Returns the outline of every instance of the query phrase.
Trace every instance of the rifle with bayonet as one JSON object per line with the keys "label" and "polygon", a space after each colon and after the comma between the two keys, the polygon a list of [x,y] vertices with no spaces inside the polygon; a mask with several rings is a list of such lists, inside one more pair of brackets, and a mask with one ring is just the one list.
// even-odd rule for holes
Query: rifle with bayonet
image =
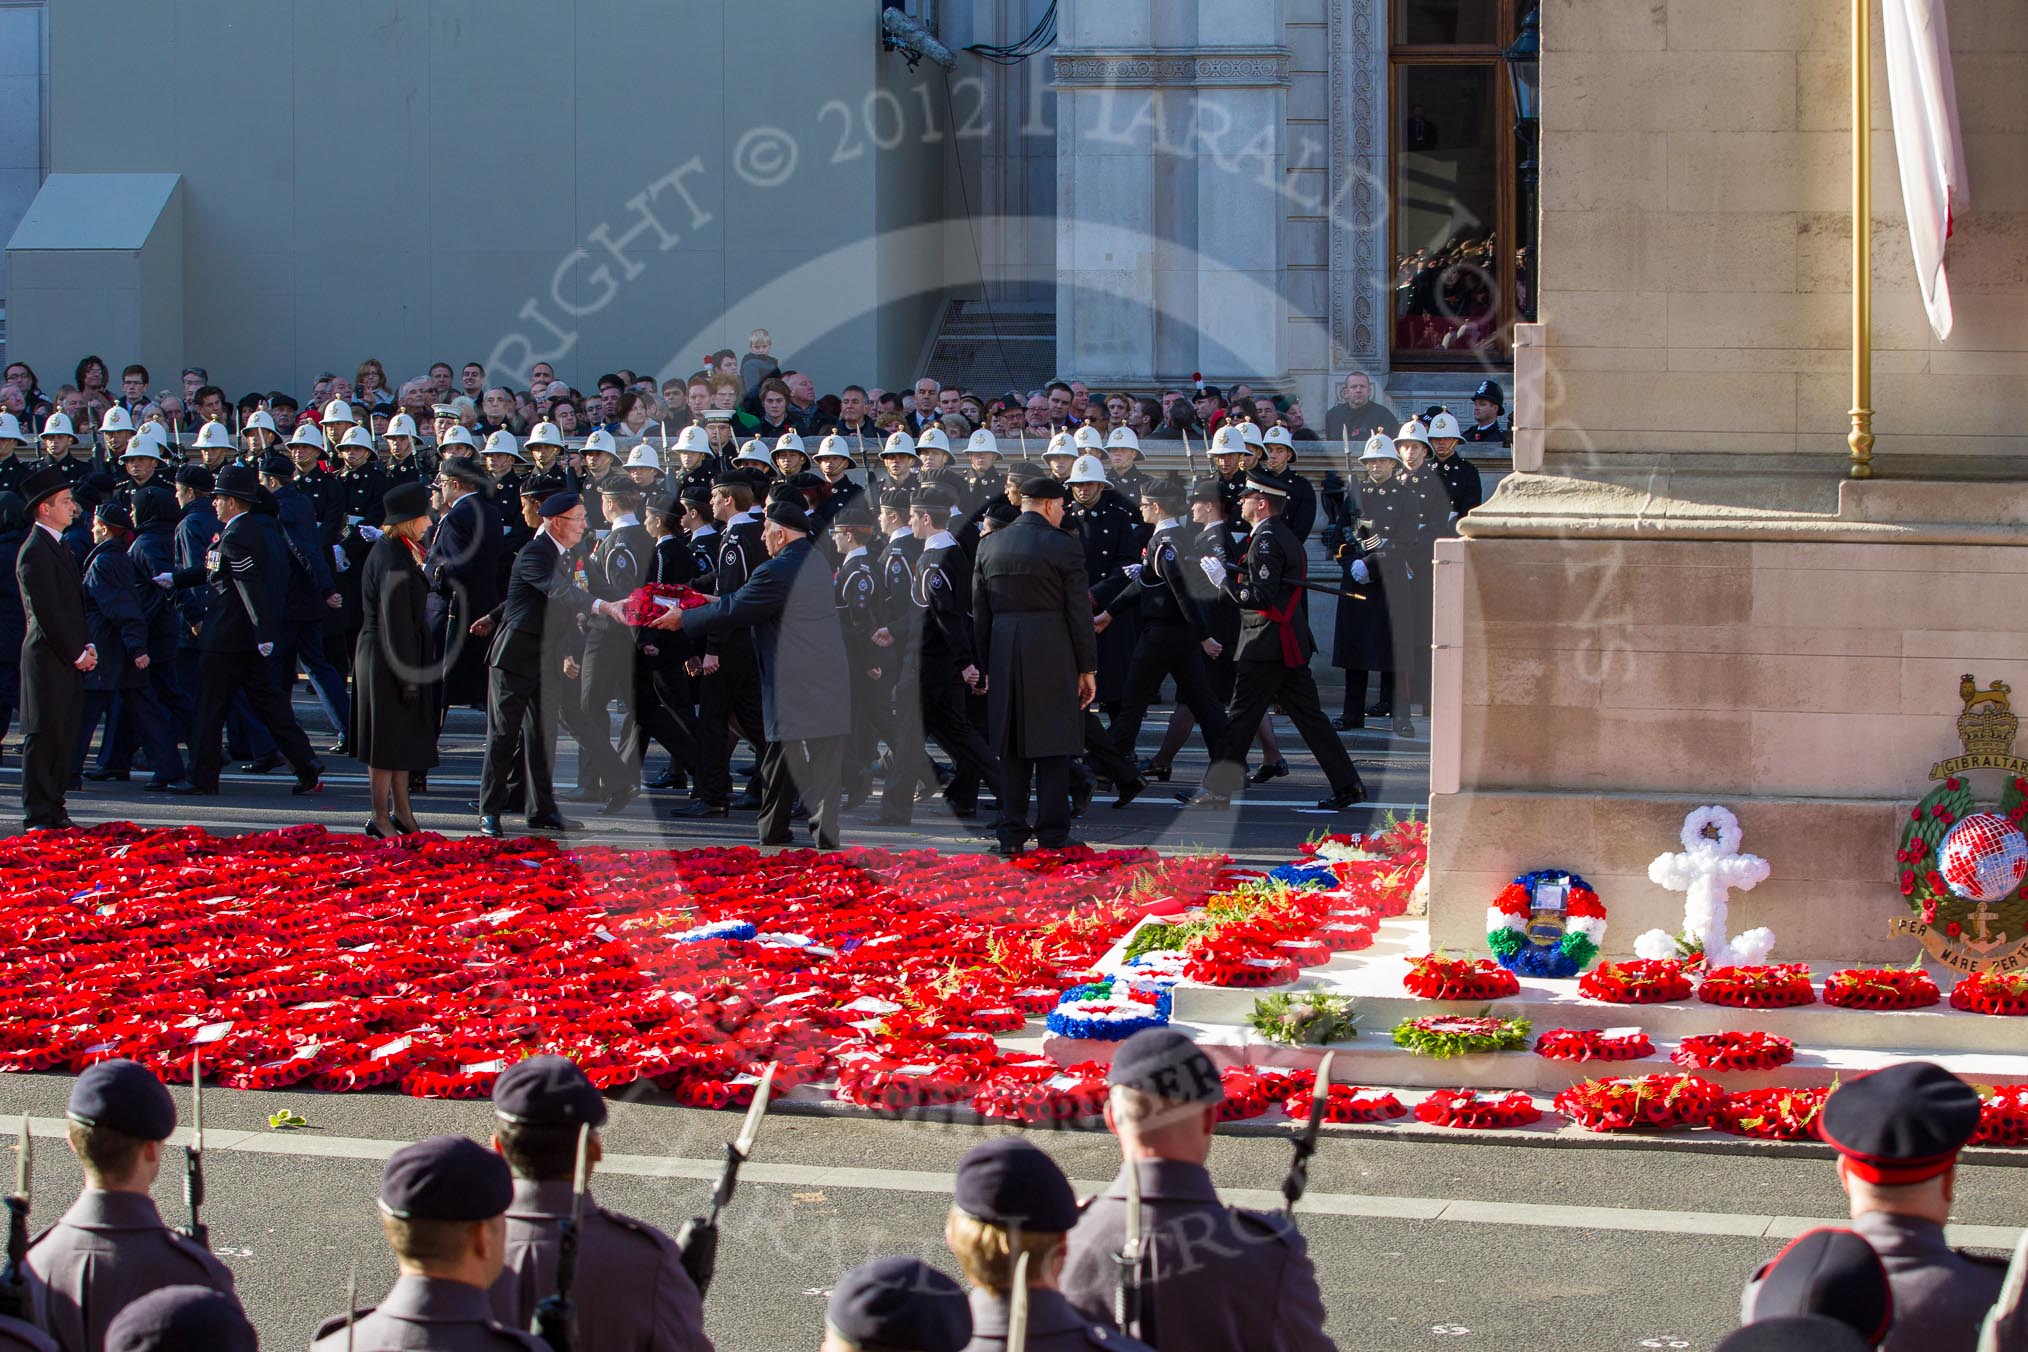
{"label": "rifle with bayonet", "polygon": [[1114,1302],[1115,1325],[1123,1332],[1151,1346],[1155,1346],[1155,1314],[1151,1291],[1143,1286],[1141,1269],[1147,1246],[1143,1228],[1142,1195],[1137,1162],[1129,1161],[1125,1172],[1127,1190],[1122,1249],[1115,1257],[1117,1280]]}
{"label": "rifle with bayonet", "polygon": [[700,1297],[706,1293],[714,1274],[719,1236],[718,1217],[736,1189],[740,1167],[749,1157],[762,1120],[766,1112],[777,1066],[771,1062],[762,1075],[738,1137],[726,1145],[726,1161],[712,1193],[706,1215],[686,1221],[677,1238],[681,1264],[697,1287]]}
{"label": "rifle with bayonet", "polygon": [[590,1124],[586,1122],[579,1129],[573,1175],[573,1196],[571,1212],[561,1229],[556,1274],[556,1291],[539,1302],[534,1311],[531,1331],[555,1352],[573,1352],[578,1343],[574,1301],[570,1300],[583,1224],[589,1172],[588,1151]]}
{"label": "rifle with bayonet", "polygon": [[189,1225],[180,1232],[208,1250],[209,1246],[208,1227],[201,1222],[201,1211],[205,1198],[205,1185],[203,1167],[203,1133],[201,1049],[192,1052],[192,1074],[193,1102],[191,1143],[185,1148],[184,1198],[189,1214]]}
{"label": "rifle with bayonet", "polygon": [[1025,1352],[1029,1307],[1028,1289],[1029,1253],[1023,1250],[1016,1259],[1009,1297],[1009,1308],[1005,1344],[1006,1352]]}
{"label": "rifle with bayonet", "polygon": [[1282,1192],[1285,1199],[1284,1214],[1292,1216],[1294,1207],[1307,1189],[1309,1164],[1316,1151],[1320,1127],[1327,1108],[1331,1071],[1335,1053],[1326,1052],[1317,1068],[1308,1117],[1304,1130],[1294,1141],[1294,1157],[1282,1187]]}
{"label": "rifle with bayonet", "polygon": [[15,1191],[4,1199],[9,1216],[5,1266],[0,1268],[0,1315],[31,1323],[31,1302],[26,1277],[25,1257],[29,1243],[28,1223],[31,1207],[32,1169],[32,1141],[28,1116],[25,1112],[20,1119],[18,1134],[18,1152]]}

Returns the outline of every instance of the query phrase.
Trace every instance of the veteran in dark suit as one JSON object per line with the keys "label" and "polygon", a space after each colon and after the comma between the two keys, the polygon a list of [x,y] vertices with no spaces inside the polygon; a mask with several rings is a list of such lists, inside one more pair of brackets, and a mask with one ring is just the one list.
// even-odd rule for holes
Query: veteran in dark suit
{"label": "veteran in dark suit", "polygon": [[624,624],[624,606],[619,602],[598,600],[573,582],[572,554],[586,531],[586,511],[578,493],[555,493],[541,504],[542,528],[515,558],[505,599],[497,614],[476,619],[470,632],[482,638],[491,633],[486,745],[481,777],[480,830],[491,837],[504,834],[500,817],[510,798],[510,771],[517,761],[523,764],[530,828],[562,831],[582,826],[562,816],[556,801],[553,780],[554,743],[561,700],[575,697],[574,689],[566,693],[566,660],[574,676],[581,647],[578,618],[596,614]]}
{"label": "veteran in dark suit", "polygon": [[1093,1320],[1112,1321],[1125,1231],[1126,1168],[1137,1168],[1141,1198],[1143,1250],[1137,1273],[1141,1319],[1125,1332],[1173,1352],[1328,1352],[1334,1345],[1324,1330],[1325,1308],[1303,1236],[1285,1215],[1228,1207],[1220,1201],[1206,1167],[1223,1087],[1208,1057],[1182,1032],[1166,1027],[1139,1032],[1120,1045],[1108,1073],[1107,1125],[1116,1133],[1126,1162],[1112,1186],[1085,1205],[1069,1238],[1061,1286],[1071,1303]]}
{"label": "veteran in dark suit", "polygon": [[496,1320],[489,1293],[503,1270],[507,1224],[504,1216],[513,1198],[509,1167],[498,1154],[462,1136],[441,1135],[398,1149],[384,1167],[379,1195],[382,1228],[399,1265],[400,1275],[381,1305],[327,1320],[318,1330],[311,1352],[365,1352],[369,1349],[425,1349],[440,1352],[549,1352],[544,1341]]}
{"label": "veteran in dark suit", "polygon": [[15,577],[27,621],[20,659],[24,826],[31,830],[70,827],[65,801],[83,712],[85,674],[95,668],[98,658],[87,624],[81,575],[74,555],[61,536],[77,515],[68,477],[52,466],[30,473],[21,484],[33,526],[16,557]]}
{"label": "veteran in dark suit", "polygon": [[[603,1157],[599,1130],[608,1118],[605,1100],[577,1066],[562,1056],[541,1055],[517,1063],[501,1074],[492,1095],[497,1119],[492,1143],[514,1172],[513,1197],[508,1207],[505,1268],[490,1292],[495,1319],[517,1328],[530,1327],[538,1302],[555,1294],[563,1225],[573,1212],[573,1178],[579,1130],[590,1127],[587,1160],[593,1167]],[[577,1243],[576,1276],[571,1292],[579,1347],[629,1349],[633,1352],[711,1352],[712,1342],[704,1335],[700,1293],[683,1267],[675,1241],[656,1227],[603,1208],[587,1194]]]}
{"label": "veteran in dark suit", "polygon": [[828,561],[813,547],[816,524],[798,501],[778,500],[767,505],[761,535],[769,555],[737,590],[693,611],[669,610],[652,627],[705,636],[750,628],[760,677],[765,746],[761,766],[763,802],[759,819],[759,843],[769,845],[792,843],[791,812],[798,794],[809,811],[812,834],[819,849],[838,847],[838,798],[845,741],[852,728],[849,669]]}
{"label": "veteran in dark suit", "polygon": [[[1070,763],[1086,748],[1082,711],[1096,696],[1097,650],[1082,545],[1062,528],[1066,492],[1056,480],[1037,477],[1020,485],[1022,515],[981,540],[973,574],[973,607],[978,663],[985,674],[990,741],[1003,767],[998,853],[1018,854],[1032,834],[1042,848],[1070,844]],[[1037,798],[1035,826],[1027,821],[1031,781]]]}
{"label": "veteran in dark suit", "polygon": [[66,1107],[68,1143],[84,1168],[85,1188],[59,1221],[32,1241],[26,1260],[36,1321],[67,1352],[103,1352],[108,1328],[127,1305],[165,1286],[194,1285],[229,1293],[234,1289],[231,1272],[202,1246],[164,1225],[151,1197],[177,1113],[169,1092],[149,1070],[131,1060],[110,1060],[90,1066],[75,1080]]}

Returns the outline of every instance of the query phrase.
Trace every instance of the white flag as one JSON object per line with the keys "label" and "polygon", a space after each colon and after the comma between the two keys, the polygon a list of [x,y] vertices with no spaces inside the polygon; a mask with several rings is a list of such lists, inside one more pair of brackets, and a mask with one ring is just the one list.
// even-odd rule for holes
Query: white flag
{"label": "white flag", "polygon": [[1888,84],[1903,196],[1918,279],[1932,327],[1939,339],[1947,338],[1952,328],[1952,310],[1943,260],[1955,216],[1968,205],[1968,187],[1957,110],[1944,0],[1882,0]]}

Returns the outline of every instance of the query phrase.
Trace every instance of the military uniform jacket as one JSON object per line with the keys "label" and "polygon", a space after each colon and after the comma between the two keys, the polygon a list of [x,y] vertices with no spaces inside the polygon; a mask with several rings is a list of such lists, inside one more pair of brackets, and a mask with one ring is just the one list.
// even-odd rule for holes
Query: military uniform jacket
{"label": "military uniform jacket", "polygon": [[1281,476],[1287,487],[1288,495],[1282,516],[1298,541],[1307,542],[1313,531],[1318,511],[1318,496],[1316,487],[1291,463]]}
{"label": "military uniform jacket", "polygon": [[287,551],[288,581],[284,618],[297,622],[320,620],[328,609],[326,600],[335,590],[331,568],[330,546],[337,541],[335,531],[327,539],[309,494],[285,484],[273,494],[280,530]]}
{"label": "military uniform jacket", "polygon": [[281,614],[274,582],[289,565],[275,545],[275,534],[264,528],[256,512],[249,509],[225,524],[205,558],[205,581],[212,598],[198,646],[207,652],[247,652],[277,640]]}
{"label": "military uniform jacket", "polygon": [[980,508],[1003,496],[1006,475],[996,468],[982,475],[968,470],[960,475],[958,484],[960,506],[969,514],[976,514]]}
{"label": "military uniform jacket", "polygon": [[1141,624],[1187,627],[1201,635],[1211,632],[1209,621],[1191,587],[1189,571],[1200,571],[1189,560],[1189,550],[1194,527],[1186,521],[1171,521],[1157,528],[1142,553],[1142,570],[1137,584],[1123,592],[1117,606],[1136,601]]}
{"label": "military uniform jacket", "polygon": [[[74,447],[61,458],[45,455],[40,457],[30,466],[31,470],[54,468],[62,474],[73,489],[92,471],[93,467],[89,458]],[[28,470],[24,470],[22,475],[25,479]]]}
{"label": "military uniform jacket", "polygon": [[1448,459],[1432,457],[1425,468],[1435,473],[1443,484],[1451,502],[1451,510],[1461,517],[1481,504],[1483,500],[1483,483],[1477,467],[1455,450]]}
{"label": "military uniform jacket", "polygon": [[1468,443],[1497,445],[1504,447],[1511,445],[1511,428],[1496,416],[1492,425],[1488,426],[1475,425],[1463,429],[1463,441]]}
{"label": "military uniform jacket", "polygon": [[1083,720],[1077,701],[1078,674],[1096,671],[1097,649],[1082,548],[1076,536],[1050,525],[1040,513],[1023,511],[1017,519],[982,539],[974,569],[973,612],[978,665],[988,678],[988,725],[995,750],[1002,758],[1027,759],[1082,755],[1085,740]]}
{"label": "military uniform jacket", "polygon": [[925,543],[914,572],[913,598],[924,619],[922,651],[927,661],[953,675],[974,664],[974,641],[970,603],[972,566],[950,533],[944,531]]}
{"label": "military uniform jacket", "polygon": [[[1301,1231],[1281,1215],[1230,1208],[1221,1203],[1203,1165],[1153,1159],[1140,1161],[1145,1255],[1141,1270],[1144,1309],[1152,1309],[1152,1334],[1164,1352],[1326,1352],[1335,1346],[1324,1331],[1325,1307]],[[1118,1271],[1114,1260],[1124,1241],[1126,1187],[1124,1169],[1105,1193],[1089,1201],[1067,1241],[1067,1258],[1061,1281],[1063,1295],[1089,1318],[1110,1320]]]}
{"label": "military uniform jacket", "polygon": [[[1986,1315],[1997,1300],[2007,1271],[2004,1263],[1971,1257],[1949,1247],[1942,1226],[1918,1217],[1877,1211],[1863,1213],[1849,1223],[1874,1249],[1888,1275],[1894,1317],[1891,1330],[1880,1346],[1882,1352],[1975,1352]],[[1765,1268],[1749,1283],[1742,1300],[1742,1312],[1751,1316]]]}
{"label": "military uniform jacket", "polygon": [[1201,560],[1214,557],[1227,566],[1229,572],[1236,568],[1235,558],[1239,551],[1233,547],[1231,532],[1223,521],[1190,528],[1196,532],[1189,540],[1187,584],[1198,600],[1208,634],[1219,641],[1228,657],[1232,656],[1240,628],[1239,606],[1225,589],[1213,589],[1201,570]]}
{"label": "military uniform jacket", "polygon": [[321,540],[327,551],[329,546],[338,542],[345,528],[347,513],[345,488],[338,477],[320,468],[314,468],[307,472],[299,473],[293,481],[294,491],[301,493],[310,502]]}
{"label": "military uniform jacket", "polygon": [[[207,500],[197,499],[185,508],[174,529],[174,572],[190,574],[202,580],[207,556],[222,528]],[[214,597],[208,586],[194,585],[175,589],[171,594],[178,614],[178,647],[195,649],[199,646],[199,636]]]}
{"label": "military uniform jacket", "polygon": [[0,459],[0,491],[18,492],[21,483],[34,467],[33,462],[17,452]]}
{"label": "military uniform jacket", "polygon": [[830,482],[830,492],[816,510],[815,516],[827,528],[845,507],[864,496],[865,488],[848,475],[838,480]]}
{"label": "military uniform jacket", "polygon": [[1451,506],[1449,495],[1441,479],[1425,465],[1422,471],[1397,473],[1396,479],[1412,507],[1412,530],[1405,540],[1412,546],[1418,576],[1429,572],[1436,539],[1455,534],[1450,520]]}
{"label": "military uniform jacket", "polygon": [[327,1321],[318,1329],[311,1352],[382,1352],[392,1349],[438,1352],[548,1352],[547,1344],[531,1334],[502,1324],[494,1316],[487,1291],[463,1283],[406,1275],[399,1278],[379,1307],[356,1312],[349,1334],[345,1315]]}
{"label": "military uniform jacket", "polygon": [[1301,544],[1279,517],[1269,516],[1257,524],[1249,540],[1240,569],[1227,577],[1226,589],[1242,610],[1236,657],[1240,661],[1274,662],[1292,668],[1306,665],[1315,649],[1302,601],[1301,583],[1306,580],[1306,561]]}
{"label": "military uniform jacket", "polygon": [[[634,590],[648,582],[655,564],[655,540],[637,521],[613,528],[593,549],[586,568],[586,588],[595,598],[624,602]],[[629,646],[636,641],[631,627],[600,617],[589,620],[588,643],[599,648]]]}
{"label": "military uniform jacket", "polygon": [[[1094,1320],[1076,1308],[1057,1290],[1031,1288],[1028,1297],[1028,1318],[1025,1348],[1030,1352],[1153,1352],[1146,1345],[1115,1330],[1108,1320]],[[994,1352],[1007,1346],[1008,1299],[977,1288],[969,1294],[974,1333],[962,1352]]]}
{"label": "military uniform jacket", "polygon": [[915,565],[922,552],[922,543],[904,528],[895,532],[885,543],[878,566],[876,593],[876,611],[881,627],[887,627],[899,643],[904,635],[913,634],[920,618],[913,600]]}
{"label": "military uniform jacket", "polygon": [[515,558],[506,596],[488,655],[488,665],[528,679],[560,679],[561,661],[577,640],[576,617],[589,614],[595,598],[574,583],[574,562],[546,533],[539,533]]}
{"label": "military uniform jacket", "polygon": [[850,662],[855,672],[863,672],[881,666],[880,650],[871,643],[871,634],[880,627],[876,606],[877,585],[870,553],[863,546],[854,550],[841,561],[834,579],[835,601],[839,612]]}
{"label": "military uniform jacket", "polygon": [[[768,557],[762,538],[762,522],[756,514],[734,518],[723,525],[718,537],[718,545],[712,580],[714,594],[721,597],[732,595],[741,588]],[[752,637],[746,632],[720,632],[707,639],[706,651],[724,657],[729,652],[740,655],[752,653]]]}
{"label": "military uniform jacket", "polygon": [[706,526],[688,534],[684,542],[696,564],[689,582],[698,591],[713,592],[717,588],[715,579],[719,530],[714,526]]}
{"label": "military uniform jacket", "polygon": [[[713,1352],[704,1332],[700,1293],[681,1265],[675,1242],[659,1229],[600,1207],[587,1195],[571,1299],[575,1307],[579,1348],[628,1352]],[[516,1178],[513,1199],[507,1212],[506,1266],[489,1294],[495,1320],[516,1329],[530,1327],[538,1301],[554,1294],[561,1224],[572,1212],[572,1194],[569,1180],[542,1182]]]}
{"label": "military uniform jacket", "polygon": [[1224,513],[1233,544],[1237,545],[1248,539],[1248,528],[1244,522],[1241,510],[1241,500],[1245,484],[1244,472],[1239,472],[1228,478],[1218,479]]}
{"label": "military uniform jacket", "polygon": [[86,1189],[57,1223],[31,1241],[26,1260],[36,1321],[65,1352],[102,1352],[107,1328],[120,1310],[141,1296],[168,1285],[198,1285],[229,1293],[234,1290],[231,1272],[208,1251],[165,1226],[151,1198],[143,1194]]}

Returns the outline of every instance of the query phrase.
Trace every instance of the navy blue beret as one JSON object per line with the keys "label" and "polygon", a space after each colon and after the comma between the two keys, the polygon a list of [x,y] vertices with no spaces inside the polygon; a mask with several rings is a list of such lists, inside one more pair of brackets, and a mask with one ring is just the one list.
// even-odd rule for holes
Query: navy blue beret
{"label": "navy blue beret", "polygon": [[1007,1136],[987,1141],[969,1151],[957,1165],[954,1202],[960,1210],[981,1221],[1035,1232],[1064,1233],[1072,1229],[1078,1218],[1077,1200],[1065,1175],[1049,1156],[1022,1137]]}
{"label": "navy blue beret", "polygon": [[553,494],[542,501],[539,508],[539,515],[545,519],[564,515],[581,505],[581,496],[573,492],[561,492]]}
{"label": "navy blue beret", "polygon": [[181,1285],[156,1289],[126,1305],[113,1319],[105,1333],[104,1352],[257,1352],[258,1336],[235,1297],[205,1286]]}
{"label": "navy blue beret", "polygon": [[176,1107],[168,1090],[152,1072],[132,1060],[117,1059],[100,1062],[87,1068],[75,1081],[67,1105],[67,1116],[85,1126],[109,1128],[143,1140],[163,1141],[174,1131],[177,1121]]}
{"label": "navy blue beret", "polygon": [[531,1057],[506,1068],[497,1080],[492,1098],[497,1115],[511,1123],[537,1126],[603,1126],[609,1114],[604,1098],[577,1066],[565,1057],[547,1054]]}
{"label": "navy blue beret", "polygon": [[1792,1241],[1760,1274],[1760,1285],[1752,1298],[1755,1319],[1798,1314],[1820,1314],[1845,1322],[1874,1346],[1884,1339],[1893,1322],[1893,1304],[1888,1276],[1878,1255],[1863,1237],[1851,1229],[1825,1227],[1809,1230]]}
{"label": "navy blue beret", "polygon": [[1735,1330],[1716,1346],[1715,1352],[1868,1352],[1872,1346],[1846,1324],[1820,1315],[1792,1315],[1757,1321]]}
{"label": "navy blue beret", "polygon": [[1118,1046],[1106,1076],[1108,1084],[1133,1088],[1169,1103],[1219,1103],[1225,1098],[1221,1077],[1207,1055],[1184,1032],[1165,1026],[1138,1031]]}
{"label": "navy blue beret", "polygon": [[174,478],[178,485],[188,487],[200,493],[209,494],[214,486],[215,480],[212,472],[200,464],[184,464],[176,470]]}
{"label": "navy blue beret", "polygon": [[971,1340],[972,1322],[967,1296],[957,1282],[918,1259],[897,1256],[876,1259],[859,1265],[841,1277],[827,1301],[826,1320],[841,1336],[860,1347],[905,1349],[909,1352],[958,1352]]}
{"label": "navy blue beret", "polygon": [[460,1135],[437,1135],[404,1147],[390,1157],[383,1171],[379,1199],[382,1208],[395,1218],[463,1222],[487,1220],[504,1214],[512,1198],[512,1181],[508,1165],[499,1154]]}
{"label": "navy blue beret", "polygon": [[1038,476],[1021,482],[1017,491],[1021,497],[1034,500],[1059,500],[1066,497],[1066,490],[1061,482],[1051,477]]}
{"label": "navy blue beret", "polygon": [[814,528],[808,514],[799,501],[770,501],[764,512],[765,519],[785,528],[807,534],[813,532]]}
{"label": "navy blue beret", "polygon": [[261,474],[277,479],[286,480],[293,479],[297,472],[297,466],[290,457],[279,452],[270,452],[260,459],[259,468]]}
{"label": "navy blue beret", "polygon": [[1914,1061],[1896,1064],[1850,1080],[1826,1099],[1818,1127],[1824,1140],[1845,1157],[1847,1168],[1862,1179],[1884,1185],[1906,1185],[1943,1174],[1978,1128],[1981,1106],[1977,1092],[1957,1076],[1930,1062]]}

